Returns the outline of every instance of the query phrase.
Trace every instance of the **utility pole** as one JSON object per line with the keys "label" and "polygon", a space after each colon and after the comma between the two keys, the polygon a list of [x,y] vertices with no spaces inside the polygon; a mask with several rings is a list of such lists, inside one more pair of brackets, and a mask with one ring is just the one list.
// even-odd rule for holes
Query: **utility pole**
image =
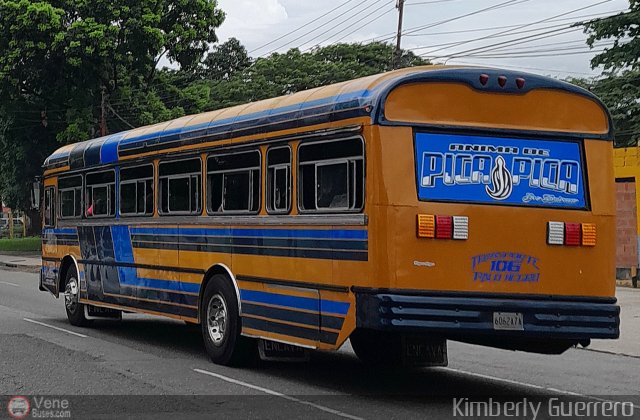
{"label": "utility pole", "polygon": [[399,11],[397,38],[396,48],[393,55],[392,62],[392,69],[396,69],[399,64],[401,55],[401,40],[402,32],[403,16],[403,12],[405,0],[397,0],[396,8],[397,7]]}
{"label": "utility pole", "polygon": [[105,106],[105,88],[106,87],[102,86],[101,93],[101,119],[100,126],[101,136],[106,136],[107,132],[106,122],[106,118],[105,113],[106,113]]}

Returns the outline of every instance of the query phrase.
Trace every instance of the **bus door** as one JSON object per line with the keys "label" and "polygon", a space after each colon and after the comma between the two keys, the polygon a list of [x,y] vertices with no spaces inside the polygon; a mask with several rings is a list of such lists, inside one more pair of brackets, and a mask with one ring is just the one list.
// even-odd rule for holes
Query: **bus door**
{"label": "bus door", "polygon": [[53,259],[57,258],[57,242],[55,232],[55,196],[56,198],[55,186],[47,186],[44,191],[43,224],[44,228],[42,232],[42,255],[41,280],[41,287],[49,291],[57,297],[58,291],[57,281],[59,264]]}

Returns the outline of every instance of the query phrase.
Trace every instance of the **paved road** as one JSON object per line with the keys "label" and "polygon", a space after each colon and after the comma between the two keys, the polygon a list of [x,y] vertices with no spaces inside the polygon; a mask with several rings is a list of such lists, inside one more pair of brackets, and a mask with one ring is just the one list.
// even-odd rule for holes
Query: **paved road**
{"label": "paved road", "polygon": [[[254,369],[234,369],[211,364],[204,353],[199,331],[176,321],[139,315],[126,315],[122,322],[102,321],[87,329],[73,327],[67,324],[62,301],[37,290],[37,275],[30,273],[0,270],[0,395],[83,395],[70,400],[75,413],[91,413],[92,418],[130,417],[143,418],[175,418],[177,414],[194,418],[210,418],[213,412],[241,418],[275,418],[307,416],[314,418],[449,418],[462,412],[454,410],[453,399],[463,397],[485,402],[490,397],[500,401],[544,401],[557,396],[573,401],[633,401],[636,406],[635,417],[640,419],[640,357],[577,349],[573,349],[560,356],[547,356],[491,349],[457,343],[449,343],[449,368],[402,370],[370,369],[359,363],[348,346],[335,353],[314,353],[310,362],[298,364],[265,364]],[[0,417],[6,413],[0,399]],[[544,405],[538,418],[545,418]],[[622,293],[640,293],[632,290]]]}

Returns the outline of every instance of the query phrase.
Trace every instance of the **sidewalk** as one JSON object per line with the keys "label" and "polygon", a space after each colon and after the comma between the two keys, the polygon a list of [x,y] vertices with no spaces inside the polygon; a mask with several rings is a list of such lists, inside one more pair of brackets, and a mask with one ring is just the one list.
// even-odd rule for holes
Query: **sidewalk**
{"label": "sidewalk", "polygon": [[39,253],[18,253],[12,254],[6,253],[8,254],[0,254],[0,267],[4,266],[7,267],[22,269],[28,271],[32,271],[39,272],[41,265],[41,259]]}
{"label": "sidewalk", "polygon": [[618,287],[616,290],[616,295],[618,299],[618,303],[621,307],[621,315],[620,338],[617,340],[592,340],[591,345],[587,349],[631,356],[640,357],[640,288]]}

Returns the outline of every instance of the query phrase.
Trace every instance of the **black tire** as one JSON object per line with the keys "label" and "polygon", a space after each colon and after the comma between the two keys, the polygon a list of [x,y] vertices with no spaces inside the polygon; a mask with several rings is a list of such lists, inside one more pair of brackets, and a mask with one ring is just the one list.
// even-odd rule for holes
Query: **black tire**
{"label": "black tire", "polygon": [[[79,296],[79,283],[77,271],[74,265],[67,270],[67,272],[64,284],[64,295],[65,308],[68,319],[71,325],[83,327],[89,325],[90,321],[85,316],[85,305],[80,303],[78,300]],[[69,298],[76,301],[74,302],[69,302],[67,295],[71,290],[73,281],[75,284],[75,289],[76,293],[74,297]]]}
{"label": "black tire", "polygon": [[[241,336],[241,320],[239,315],[237,295],[231,282],[226,276],[217,274],[210,279],[205,288],[200,308],[201,329],[206,351],[212,361],[217,364],[232,366],[246,366],[256,364],[258,355],[257,348],[257,340]],[[220,309],[224,310],[224,322],[222,328],[219,327],[221,323],[210,321],[208,317],[216,318],[215,314],[221,314]],[[210,332],[210,324],[213,330]]]}
{"label": "black tire", "polygon": [[363,363],[371,365],[396,366],[402,365],[402,340],[400,334],[388,332],[358,328],[350,335],[350,343],[356,355]]}

